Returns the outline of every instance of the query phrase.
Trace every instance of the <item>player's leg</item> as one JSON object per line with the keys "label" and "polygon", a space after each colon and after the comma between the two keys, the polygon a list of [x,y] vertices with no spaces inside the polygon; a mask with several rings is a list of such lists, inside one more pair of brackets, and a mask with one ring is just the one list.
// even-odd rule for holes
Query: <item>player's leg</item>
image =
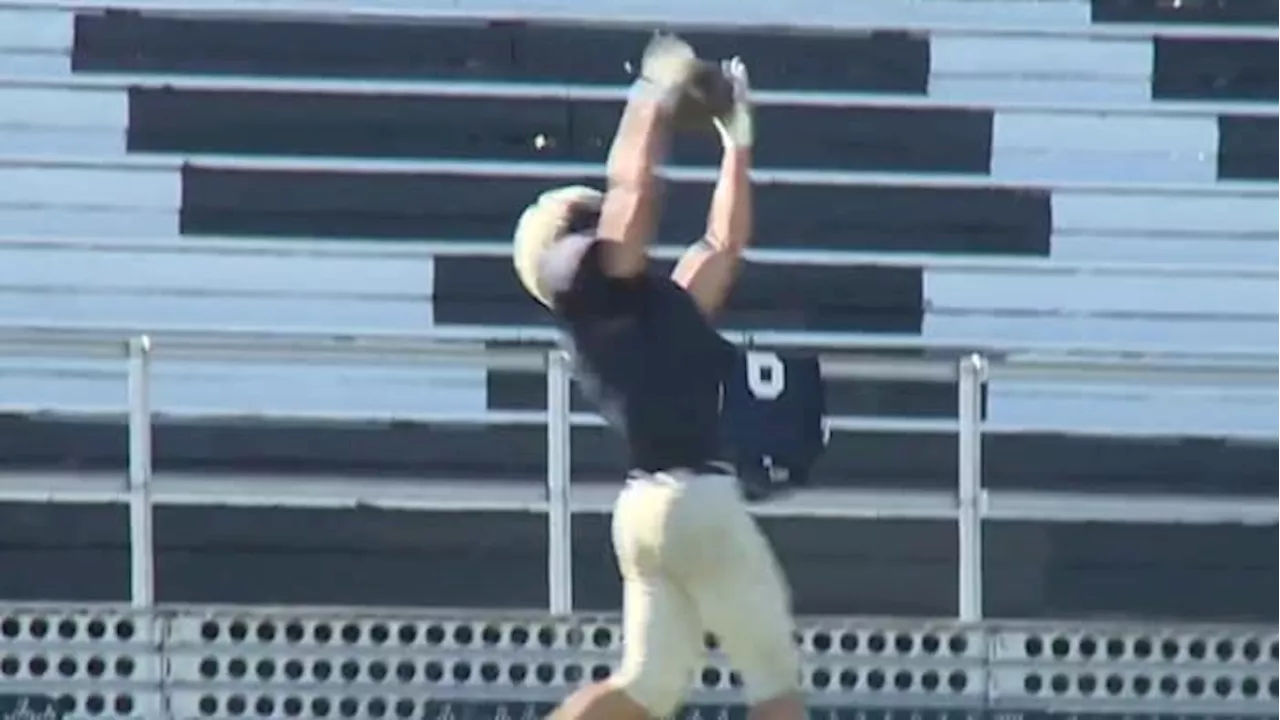
{"label": "player's leg", "polygon": [[623,578],[623,659],[618,671],[606,681],[595,683],[576,692],[551,716],[555,720],[652,720],[667,716],[680,705],[691,683],[702,650],[701,633],[691,598],[666,576],[663,552],[667,515],[679,488],[643,480],[631,483],[620,496],[614,510],[613,525],[614,548]]}
{"label": "player's leg", "polygon": [[572,695],[552,715],[553,720],[654,720],[668,716],[680,705],[690,685],[700,647],[689,640],[700,636],[693,614],[691,602],[668,582],[641,582],[624,580],[624,621],[623,658],[620,667],[610,678],[583,688]]}
{"label": "player's leg", "polygon": [[624,582],[624,645],[621,665],[609,683],[621,689],[653,718],[666,717],[675,711],[683,701],[692,683],[698,660],[702,653],[701,634],[691,600],[670,581],[662,581],[643,583],[630,581]]}
{"label": "player's leg", "polygon": [[691,588],[699,619],[706,630],[712,633],[741,677],[753,720],[801,720],[806,716],[800,686],[800,661],[793,635],[789,588],[771,546],[748,511],[737,490],[727,480],[717,484],[717,495],[708,498],[704,512],[711,513],[719,520],[723,552]]}

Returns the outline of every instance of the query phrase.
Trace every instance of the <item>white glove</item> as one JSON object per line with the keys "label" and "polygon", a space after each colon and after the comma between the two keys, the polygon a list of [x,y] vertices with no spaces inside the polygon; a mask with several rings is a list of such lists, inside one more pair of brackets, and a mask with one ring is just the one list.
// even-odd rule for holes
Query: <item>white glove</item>
{"label": "white glove", "polygon": [[732,110],[725,115],[714,120],[715,125],[726,148],[750,148],[754,140],[753,115],[750,94],[749,75],[744,62],[738,56],[722,62],[723,72],[733,85],[735,102]]}
{"label": "white glove", "polygon": [[675,35],[656,33],[646,48],[641,59],[640,79],[635,88],[652,94],[666,103],[674,103],[696,66],[697,60],[695,52],[689,44]]}

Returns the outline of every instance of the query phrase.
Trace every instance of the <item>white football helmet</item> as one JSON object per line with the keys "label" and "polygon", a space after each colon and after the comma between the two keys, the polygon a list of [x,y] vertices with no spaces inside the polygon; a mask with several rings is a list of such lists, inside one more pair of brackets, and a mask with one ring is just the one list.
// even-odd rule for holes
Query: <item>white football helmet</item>
{"label": "white football helmet", "polygon": [[543,193],[523,211],[517,223],[514,235],[513,262],[517,276],[528,293],[543,305],[550,307],[551,299],[545,288],[540,287],[538,280],[538,264],[544,251],[563,237],[574,214],[583,210],[599,212],[604,196],[602,191],[581,184],[553,189]]}

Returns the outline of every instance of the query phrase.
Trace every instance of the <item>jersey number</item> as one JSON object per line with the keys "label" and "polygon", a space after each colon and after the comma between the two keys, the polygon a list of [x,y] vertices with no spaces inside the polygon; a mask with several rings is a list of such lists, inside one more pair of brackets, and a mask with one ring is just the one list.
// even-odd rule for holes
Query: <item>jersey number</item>
{"label": "jersey number", "polygon": [[746,368],[748,388],[755,399],[772,401],[776,399],[785,391],[785,365],[778,355],[772,352],[762,351],[748,351],[746,355]]}

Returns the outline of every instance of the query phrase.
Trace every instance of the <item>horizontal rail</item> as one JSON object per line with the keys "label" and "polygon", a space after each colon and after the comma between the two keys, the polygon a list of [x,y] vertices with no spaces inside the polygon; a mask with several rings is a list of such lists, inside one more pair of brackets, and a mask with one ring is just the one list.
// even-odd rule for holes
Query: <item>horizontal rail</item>
{"label": "horizontal rail", "polygon": [[[321,78],[287,78],[237,75],[207,76],[176,74],[112,73],[108,75],[74,76],[0,76],[0,88],[44,88],[84,90],[143,88],[154,89],[259,91],[281,93],[341,93],[355,95],[371,95],[580,100],[624,100],[627,92],[625,85],[607,86],[564,83],[488,82],[432,80],[360,80]],[[977,107],[1011,113],[1027,112],[1067,114],[1165,116],[1280,115],[1276,103],[1207,101],[1153,100],[1142,102],[1076,101],[1069,99],[1045,101],[1000,99],[965,101],[924,96],[822,91],[797,91],[761,89],[752,91],[753,102],[761,106],[784,106],[826,108],[969,109]],[[619,84],[627,81],[620,68]]]}
{"label": "horizontal rail", "polygon": [[[0,256],[8,249],[119,253],[142,253],[164,256],[216,252],[222,255],[396,259],[428,261],[437,257],[511,257],[511,241],[437,240],[409,240],[389,244],[356,239],[326,239],[322,242],[254,236],[232,237],[204,236],[184,237],[180,243],[165,237],[156,238],[51,236],[47,237],[6,236],[0,228]],[[845,250],[783,249],[756,247],[745,250],[745,258],[750,262],[764,264],[914,268],[960,271],[987,271],[1050,275],[1207,277],[1236,278],[1276,278],[1277,265],[1117,261],[1077,261],[1037,256],[1007,257]],[[686,251],[685,246],[657,245],[648,250],[651,257],[674,261]],[[1276,237],[1261,235],[1255,240],[1275,245]]]}
{"label": "horizontal rail", "polygon": [[[781,7],[756,9],[738,7],[739,13],[723,13],[723,7],[708,6],[706,16],[692,15],[698,8],[652,5],[650,11],[640,10],[632,3],[606,1],[583,5],[566,2],[560,7],[532,6],[515,1],[508,3],[479,0],[421,0],[416,3],[341,2],[326,5],[312,0],[130,0],[125,3],[115,0],[3,0],[0,8],[117,10],[122,8],[179,13],[186,15],[252,13],[258,17],[406,21],[454,20],[467,21],[563,21],[610,26],[658,23],[713,29],[763,27],[773,30],[830,34],[843,31],[897,29],[983,36],[1009,34],[1080,36],[1108,38],[1144,38],[1158,35],[1174,37],[1275,38],[1280,34],[1275,27],[1155,24],[1093,24],[1088,21],[1087,5],[1078,24],[987,22],[967,23],[930,21],[927,17],[884,17],[884,13],[853,14],[842,12],[838,5],[822,13],[793,13]],[[891,11],[904,6],[899,4],[886,8]]]}
{"label": "horizontal rail", "polygon": [[[328,338],[299,338],[297,344],[275,340],[256,341],[250,337],[223,334],[224,342],[218,341],[219,334],[215,330],[208,340],[192,340],[167,336],[163,333],[150,335],[159,344],[157,355],[166,360],[271,364],[301,361],[316,365],[332,363],[386,367],[408,366],[419,367],[446,366],[455,367],[462,363],[482,364],[493,370],[536,372],[546,368],[545,352],[532,347],[487,349],[482,346],[431,342],[408,344],[346,343],[339,335]],[[0,328],[0,355],[11,357],[78,359],[115,359],[127,354],[121,339],[19,339]]]}
{"label": "horizontal rail", "polygon": [[[352,411],[334,408],[299,411],[256,410],[235,412],[225,408],[167,404],[152,411],[156,421],[240,422],[281,423],[405,423],[444,426],[521,427],[545,427],[554,416],[543,410],[422,411]],[[923,435],[956,434],[962,426],[956,418],[899,418],[878,416],[832,415],[825,418],[825,425],[831,432],[872,434]],[[1178,437],[1181,433],[1174,430],[1159,430],[1140,425],[1091,423],[1085,428],[1065,430],[1050,423],[1021,422],[1006,420],[984,420],[981,424],[982,433],[995,435],[1052,432],[1075,433],[1122,438]],[[124,404],[13,403],[0,400],[0,414],[48,416],[88,420],[121,418],[128,412]],[[1275,441],[1274,429],[1250,428],[1220,432],[1191,433],[1197,436],[1222,437],[1241,442]],[[604,428],[605,420],[596,412],[574,412],[568,416],[570,428]],[[1239,381],[1207,388],[1206,392],[1257,388],[1267,383]],[[871,379],[934,379],[934,375],[904,376],[890,371],[858,375]],[[1155,389],[1136,371],[1132,376],[1118,376],[1109,382],[1131,386],[1140,383],[1145,390]],[[1175,379],[1168,382],[1171,387],[1182,387],[1186,384]]]}
{"label": "horizontal rail", "polygon": [[[250,412],[230,413],[220,406],[166,406],[154,409],[153,417],[157,419],[245,420],[270,422],[313,421],[336,422],[396,422],[444,425],[467,425],[509,427],[545,427],[551,420],[552,414],[545,410],[431,411],[375,413],[335,409],[300,412],[278,411],[269,408]],[[919,433],[923,434],[955,432],[959,422],[954,419],[929,419],[834,416],[826,420],[832,431],[850,432]],[[60,404],[52,408],[46,408],[9,404],[0,398],[0,413],[33,412],[56,412],[60,415],[88,417],[125,413],[127,409],[123,402],[116,408],[110,408]],[[568,417],[569,426],[576,428],[604,427],[606,422],[595,412],[573,412]],[[991,424],[990,429],[997,432],[1001,429],[1000,424]]]}
{"label": "horizontal rail", "polygon": [[[362,158],[251,156],[178,153],[171,154],[121,157],[74,155],[0,155],[0,167],[61,168],[108,168],[128,172],[176,171],[188,166],[235,170],[338,171],[408,174],[432,173],[467,176],[543,178],[579,178],[587,176],[604,176],[604,165],[593,163],[437,160],[433,159],[383,160]],[[1201,183],[1143,183],[1096,181],[1027,181],[978,176],[778,169],[756,169],[751,174],[755,184],[813,185],[838,187],[860,185],[895,187],[1043,189],[1070,192],[1094,193],[1255,197],[1276,198],[1276,182],[1220,181]],[[661,174],[671,181],[714,182],[717,170],[711,167],[665,167]]]}
{"label": "horizontal rail", "polygon": [[[439,327],[415,334],[327,331],[291,331],[286,329],[158,327],[146,329],[111,326],[48,325],[36,326],[0,325],[0,344],[3,354],[39,357],[124,357],[127,338],[145,334],[152,338],[157,356],[178,359],[289,359],[294,360],[361,359],[377,365],[413,361],[440,352],[452,363],[465,358],[479,363],[491,353],[496,357],[513,358],[513,369],[545,369],[542,353],[558,340],[554,328],[499,328],[484,326]],[[1275,354],[1247,348],[1218,348],[1198,354],[1162,346],[1085,346],[1066,343],[1031,343],[1001,344],[984,341],[931,341],[916,335],[874,335],[824,332],[736,331],[721,333],[728,339],[745,345],[776,348],[825,348],[829,353],[923,351],[943,357],[978,351],[991,353],[995,377],[1008,365],[1020,362],[1033,375],[1060,369],[1052,366],[1038,371],[1025,356],[1036,355],[1039,363],[1085,364],[1082,374],[1105,374],[1108,367],[1123,372],[1154,369],[1178,375],[1236,373],[1259,379],[1273,378],[1280,365]],[[929,368],[920,372],[954,377],[954,361],[946,357],[928,358],[870,357],[852,365],[882,362],[901,368]],[[508,347],[484,348],[485,343],[497,343]],[[835,374],[857,370],[834,369]],[[841,359],[828,354],[829,363]]]}
{"label": "horizontal rail", "polygon": [[[538,482],[427,479],[407,481],[389,481],[371,477],[347,476],[309,480],[266,477],[226,477],[156,472],[151,479],[151,500],[155,505],[178,506],[288,507],[317,509],[372,508],[450,512],[494,511],[545,514],[550,508],[545,486]],[[1255,497],[1226,498],[1191,495],[1144,495],[988,490],[983,491],[980,512],[983,519],[1000,521],[1099,522],[1206,525],[1229,524],[1264,526],[1280,523],[1279,506]],[[959,510],[955,491],[911,491],[817,488],[752,506],[753,513],[762,517],[817,517],[851,519],[911,519],[957,521]],[[66,475],[55,472],[0,473],[0,502],[124,503],[129,498],[123,477]],[[619,486],[610,478],[577,478],[573,482],[569,505],[574,513],[611,513]]]}

